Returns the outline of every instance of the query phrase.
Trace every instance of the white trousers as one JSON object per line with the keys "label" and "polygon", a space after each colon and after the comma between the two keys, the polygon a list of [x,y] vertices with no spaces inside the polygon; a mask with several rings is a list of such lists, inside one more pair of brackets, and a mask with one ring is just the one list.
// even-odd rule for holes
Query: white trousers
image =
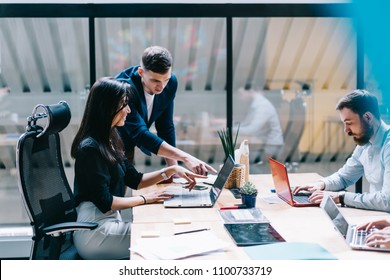
{"label": "white trousers", "polygon": [[80,256],[84,259],[103,259],[107,260],[118,259],[129,259],[130,255],[129,246],[130,248],[130,228],[131,222],[124,222],[119,211],[113,211],[109,213],[103,213],[91,202],[83,202],[77,207],[78,217],[77,221],[82,222],[94,222],[98,223],[98,227],[93,230],[84,230],[74,232],[74,243]]}

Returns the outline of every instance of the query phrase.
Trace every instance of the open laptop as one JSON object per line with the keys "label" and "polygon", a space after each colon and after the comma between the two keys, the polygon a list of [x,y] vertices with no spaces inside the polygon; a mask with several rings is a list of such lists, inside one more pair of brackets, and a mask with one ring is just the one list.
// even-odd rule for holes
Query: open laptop
{"label": "open laptop", "polygon": [[346,220],[341,213],[339,209],[333,200],[330,196],[325,196],[321,202],[320,206],[331,220],[336,230],[342,235],[346,242],[352,249],[361,250],[387,251],[390,251],[390,249],[382,246],[374,247],[370,247],[365,244],[365,238],[371,231],[368,232],[363,230],[357,230],[355,225],[350,225]]}
{"label": "open laptop", "polygon": [[285,165],[272,158],[269,158],[269,162],[273,180],[276,194],[284,201],[290,205],[296,207],[300,207],[317,206],[319,205],[314,203],[309,200],[309,195],[293,195],[292,193],[290,184],[286,167]]}
{"label": "open laptop", "polygon": [[191,190],[178,186],[167,187],[167,192],[174,194],[174,197],[164,201],[164,207],[171,208],[187,208],[194,207],[192,208],[207,207],[213,207],[221,192],[226,182],[232,171],[235,163],[233,159],[230,155],[226,160],[217,177],[213,185],[209,189],[201,190],[197,190],[195,189]]}

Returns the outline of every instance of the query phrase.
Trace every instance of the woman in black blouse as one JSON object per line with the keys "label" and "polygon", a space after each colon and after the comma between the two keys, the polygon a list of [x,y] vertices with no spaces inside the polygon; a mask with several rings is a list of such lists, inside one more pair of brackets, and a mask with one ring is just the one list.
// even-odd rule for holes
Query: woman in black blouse
{"label": "woman in black blouse", "polygon": [[100,78],[91,88],[80,127],[72,144],[71,154],[75,161],[75,171],[74,190],[78,213],[78,221],[99,223],[99,227],[91,231],[81,231],[74,233],[74,242],[80,256],[86,259],[118,259],[129,258],[130,234],[130,222],[122,221],[120,210],[167,199],[172,196],[160,191],[134,197],[125,197],[126,186],[135,189],[139,189],[156,184],[166,178],[175,175],[186,179],[191,185],[195,185],[195,177],[204,178],[205,176],[195,174],[180,166],[171,166],[161,170],[143,174],[139,172],[126,160],[124,146],[118,133],[116,127],[124,125],[126,117],[130,110],[128,103],[131,93],[130,85],[112,78]]}

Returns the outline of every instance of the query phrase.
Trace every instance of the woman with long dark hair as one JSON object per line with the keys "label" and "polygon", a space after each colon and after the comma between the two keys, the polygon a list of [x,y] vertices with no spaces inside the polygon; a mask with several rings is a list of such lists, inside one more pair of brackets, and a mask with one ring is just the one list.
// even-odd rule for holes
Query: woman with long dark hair
{"label": "woman with long dark hair", "polygon": [[127,160],[125,156],[124,146],[118,133],[116,127],[123,126],[127,115],[131,112],[128,104],[131,93],[130,85],[109,77],[104,77],[95,82],[90,91],[81,124],[72,145],[71,154],[75,161],[75,171],[74,190],[78,214],[78,221],[99,223],[99,227],[91,231],[80,231],[74,234],[74,243],[81,257],[87,259],[120,259],[129,258],[130,234],[130,221],[122,221],[120,210],[167,199],[172,196],[163,192],[154,192],[134,197],[125,196],[126,186],[132,189],[139,189],[153,185],[175,174],[180,177],[185,178],[191,185],[195,185],[195,177],[204,178],[205,176],[195,174],[182,167],[176,165],[165,168],[161,170],[143,174],[137,171]]}

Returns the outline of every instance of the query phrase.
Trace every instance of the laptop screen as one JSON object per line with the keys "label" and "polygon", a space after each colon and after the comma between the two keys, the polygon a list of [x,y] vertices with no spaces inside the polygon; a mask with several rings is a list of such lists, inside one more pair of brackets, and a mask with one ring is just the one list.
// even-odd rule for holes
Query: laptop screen
{"label": "laptop screen", "polygon": [[217,177],[211,189],[210,194],[210,198],[213,205],[221,192],[229,176],[233,169],[235,163],[231,156],[229,156],[226,160]]}
{"label": "laptop screen", "polygon": [[346,237],[348,229],[348,224],[344,217],[342,215],[337,206],[331,197],[327,196],[325,196],[321,205],[321,206],[332,221],[334,225],[343,236]]}
{"label": "laptop screen", "polygon": [[285,165],[271,158],[269,158],[269,160],[272,176],[274,182],[274,186],[277,194],[281,197],[286,201],[288,201],[292,204],[292,197],[287,171]]}

